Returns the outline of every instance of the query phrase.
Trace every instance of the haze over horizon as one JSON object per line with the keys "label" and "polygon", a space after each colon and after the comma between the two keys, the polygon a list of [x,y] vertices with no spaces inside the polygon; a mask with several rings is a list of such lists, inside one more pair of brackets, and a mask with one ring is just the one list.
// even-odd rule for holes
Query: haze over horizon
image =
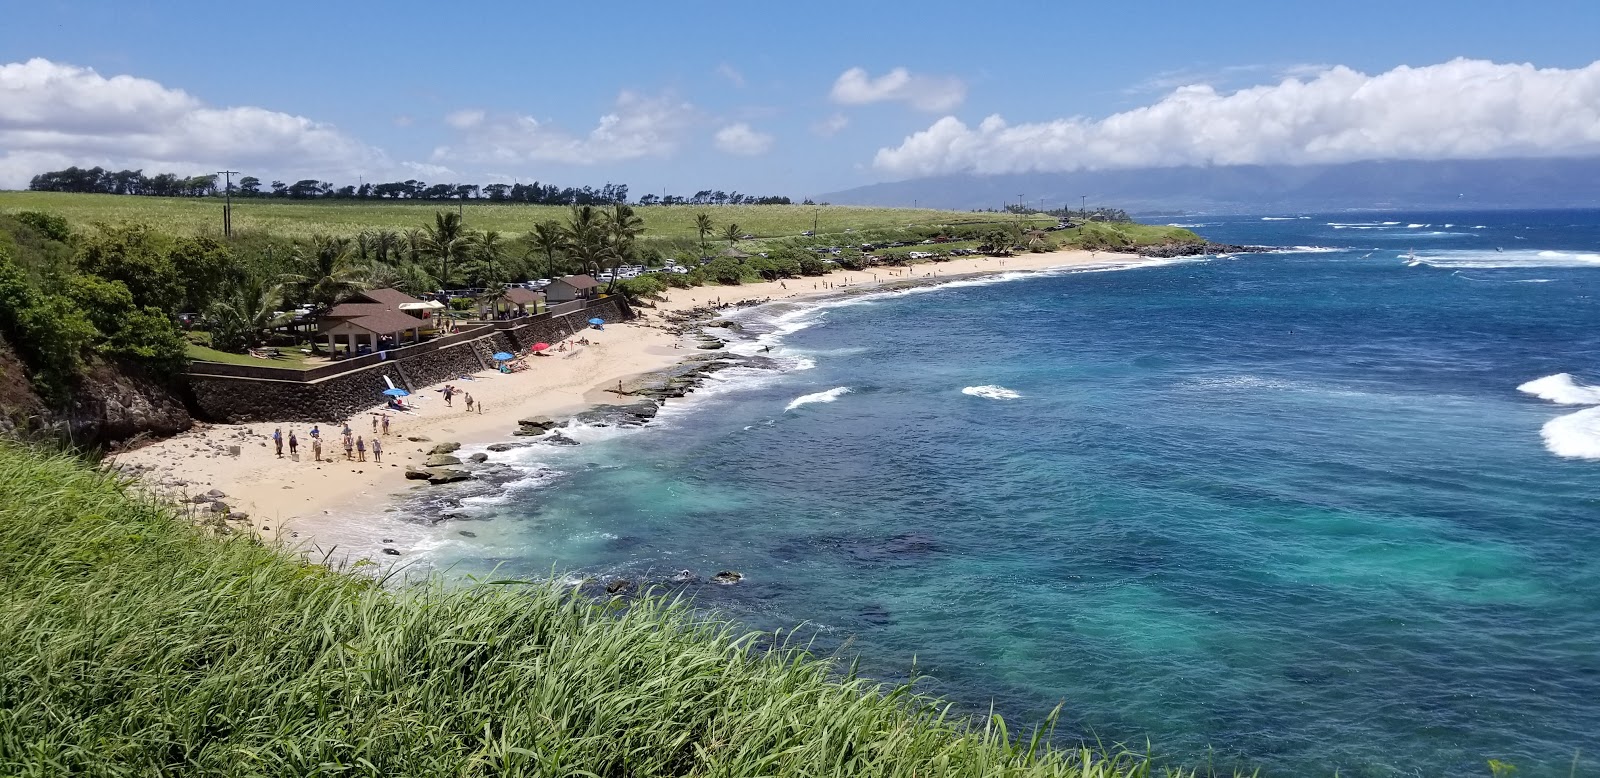
{"label": "haze over horizon", "polygon": [[1590,157],[1600,155],[1600,60],[1594,60],[1588,32],[1600,27],[1600,7],[1551,2],[1514,13],[1435,2],[1291,8],[1251,1],[1216,10],[1109,8],[1074,14],[1045,3],[985,16],[953,3],[923,4],[916,12],[826,3],[802,9],[695,4],[629,8],[622,20],[599,22],[576,8],[489,5],[451,14],[418,3],[213,8],[202,4],[34,6],[15,9],[0,36],[0,188],[23,188],[36,173],[76,165],[197,175],[227,168],[268,179],[316,178],[343,183],[414,178],[434,182],[628,183],[635,193],[723,188],[798,198],[882,182],[930,176],[1107,171],[1173,167],[1319,165],[1369,161]]}

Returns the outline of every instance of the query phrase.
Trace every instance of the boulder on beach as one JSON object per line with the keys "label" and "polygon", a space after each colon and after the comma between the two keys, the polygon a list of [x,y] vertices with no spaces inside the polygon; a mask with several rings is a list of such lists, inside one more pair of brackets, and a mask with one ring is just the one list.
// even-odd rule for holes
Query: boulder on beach
{"label": "boulder on beach", "polygon": [[220,490],[215,488],[206,492],[205,496],[212,499],[219,499],[227,496],[226,494]]}
{"label": "boulder on beach", "polygon": [[435,485],[451,483],[470,479],[471,475],[468,471],[446,467],[434,467],[428,469],[428,482]]}
{"label": "boulder on beach", "polygon": [[460,442],[444,442],[433,446],[428,453],[431,455],[445,455],[453,453],[461,447]]}
{"label": "boulder on beach", "polygon": [[405,478],[411,480],[428,480],[432,475],[426,470],[415,467],[408,467],[405,472]]}
{"label": "boulder on beach", "polygon": [[518,420],[519,427],[527,429],[547,430],[557,425],[557,421],[547,416],[540,415],[528,417]]}
{"label": "boulder on beach", "polygon": [[426,436],[416,435],[414,436],[408,436],[406,439],[411,442],[431,442],[431,438]]}
{"label": "boulder on beach", "polygon": [[447,453],[434,453],[427,458],[425,465],[428,467],[442,467],[462,464],[462,460]]}
{"label": "boulder on beach", "polygon": [[486,453],[479,452],[473,454],[468,457],[468,460],[475,463],[482,463],[488,460],[488,456]]}

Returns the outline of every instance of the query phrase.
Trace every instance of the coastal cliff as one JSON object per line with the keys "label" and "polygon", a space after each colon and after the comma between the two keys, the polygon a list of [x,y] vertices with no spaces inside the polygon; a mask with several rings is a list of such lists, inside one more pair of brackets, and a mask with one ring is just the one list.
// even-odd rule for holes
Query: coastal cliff
{"label": "coastal cliff", "polygon": [[52,404],[36,392],[27,379],[27,369],[11,344],[0,335],[0,432],[13,436],[54,439],[89,448],[105,448],[141,436],[164,437],[189,429],[194,421],[175,388],[136,365],[115,361],[97,360],[74,383],[65,404]]}

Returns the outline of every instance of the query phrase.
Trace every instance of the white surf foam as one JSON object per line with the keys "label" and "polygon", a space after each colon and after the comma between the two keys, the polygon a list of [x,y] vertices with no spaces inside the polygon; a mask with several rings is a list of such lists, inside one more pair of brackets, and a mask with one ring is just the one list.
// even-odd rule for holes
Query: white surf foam
{"label": "white surf foam", "polygon": [[809,404],[834,402],[840,397],[851,392],[850,387],[837,387],[824,391],[803,395],[793,400],[785,407],[785,411],[791,411]]}
{"label": "white surf foam", "polygon": [[1338,252],[1348,250],[1343,248],[1319,246],[1307,246],[1301,245],[1280,249],[1276,249],[1268,253],[1282,254],[1287,253],[1323,253]]}
{"label": "white surf foam", "polygon": [[1519,391],[1536,396],[1542,399],[1565,405],[1600,405],[1600,387],[1584,385],[1578,382],[1570,373],[1559,373],[1527,382],[1517,387]]}
{"label": "white surf foam", "polygon": [[1600,267],[1600,253],[1550,250],[1505,250],[1501,251],[1474,249],[1464,250],[1432,251],[1418,254],[1417,260],[1410,264],[1455,269],[1518,269],[1546,267],[1551,268],[1591,268]]}
{"label": "white surf foam", "polygon": [[1561,457],[1600,460],[1600,406],[1579,411],[1554,418],[1543,426],[1541,433],[1548,450]]}
{"label": "white surf foam", "polygon": [[1018,399],[1022,396],[1016,391],[997,385],[981,385],[964,387],[961,392],[967,395],[997,400],[1012,399]]}
{"label": "white surf foam", "polygon": [[1430,224],[1415,223],[1411,223],[1406,226],[1411,229],[1423,228],[1431,226]]}
{"label": "white surf foam", "polygon": [[1280,221],[1295,220],[1298,218],[1304,218],[1302,217],[1269,217],[1261,217],[1261,221]]}

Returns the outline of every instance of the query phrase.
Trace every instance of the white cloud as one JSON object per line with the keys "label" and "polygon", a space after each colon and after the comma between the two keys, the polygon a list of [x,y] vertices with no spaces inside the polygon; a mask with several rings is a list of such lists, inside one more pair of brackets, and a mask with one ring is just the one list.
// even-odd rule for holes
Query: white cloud
{"label": "white cloud", "polygon": [[722,128],[715,133],[714,142],[718,149],[727,153],[743,156],[753,156],[762,154],[769,150],[773,143],[773,136],[753,130],[747,123],[735,123]]}
{"label": "white cloud", "polygon": [[463,130],[470,129],[482,123],[486,117],[486,112],[482,110],[469,110],[456,111],[445,116],[445,123],[452,127]]}
{"label": "white cloud", "polygon": [[736,87],[743,88],[746,84],[746,80],[740,71],[729,64],[724,62],[719,64],[715,70],[715,73],[729,82]]}
{"label": "white cloud", "polygon": [[849,119],[844,114],[835,114],[811,124],[812,133],[822,137],[831,137],[846,128],[849,124]]}
{"label": "white cloud", "polygon": [[694,106],[668,96],[651,97],[624,90],[619,95],[611,112],[601,117],[596,127],[585,135],[575,135],[547,122],[523,115],[487,116],[465,125],[455,125],[463,132],[461,145],[437,147],[432,155],[435,162],[456,161],[503,165],[540,161],[582,165],[622,161],[648,157],[669,157],[676,151],[696,115]]}
{"label": "white cloud", "polygon": [[72,165],[142,168],[148,172],[203,173],[228,167],[260,175],[302,175],[322,178],[355,177],[363,172],[392,166],[381,151],[351,138],[330,125],[304,117],[255,107],[214,107],[185,92],[150,80],[124,75],[107,78],[90,69],[39,59],[0,65],[0,187],[23,187],[36,172]]}
{"label": "white cloud", "polygon": [[900,101],[922,111],[948,111],[959,105],[965,99],[966,87],[962,81],[953,77],[913,74],[901,66],[878,78],[872,78],[864,68],[856,67],[843,72],[834,83],[830,95],[834,102],[847,105],[857,105],[888,101]]}
{"label": "white cloud", "polygon": [[1328,68],[1310,80],[1292,79],[1224,94],[1208,86],[1180,87],[1155,104],[1096,120],[1074,118],[1011,126],[996,114],[973,128],[949,115],[905,139],[898,147],[879,149],[873,163],[877,169],[905,177],[964,171],[991,173],[1192,165],[1332,163],[1372,159],[1486,158],[1600,153],[1600,61],[1579,69],[1536,69],[1532,65],[1460,59],[1419,68],[1401,67],[1372,77],[1341,66]]}

